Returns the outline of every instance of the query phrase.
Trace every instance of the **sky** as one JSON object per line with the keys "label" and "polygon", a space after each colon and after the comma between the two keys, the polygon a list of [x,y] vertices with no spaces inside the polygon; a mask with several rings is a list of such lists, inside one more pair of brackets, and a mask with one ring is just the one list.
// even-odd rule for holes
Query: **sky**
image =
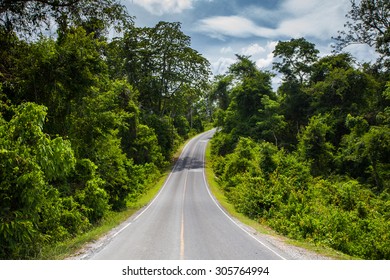
{"label": "sky", "polygon": [[[235,62],[235,54],[249,55],[259,68],[263,70],[271,70],[274,59],[272,53],[278,41],[287,41],[293,38],[303,37],[310,42],[314,43],[322,56],[329,55],[335,42],[332,38],[338,35],[338,31],[342,30],[347,20],[345,16],[350,9],[350,0],[213,0],[121,0],[127,8],[130,15],[135,16],[135,25],[139,27],[150,27],[156,25],[159,21],[182,22],[182,31],[191,38],[191,47],[197,51],[209,60],[213,74],[224,74],[230,65]],[[374,50],[362,45],[352,45],[347,50],[360,62],[373,60]],[[274,86],[281,81],[276,77],[273,82]]]}

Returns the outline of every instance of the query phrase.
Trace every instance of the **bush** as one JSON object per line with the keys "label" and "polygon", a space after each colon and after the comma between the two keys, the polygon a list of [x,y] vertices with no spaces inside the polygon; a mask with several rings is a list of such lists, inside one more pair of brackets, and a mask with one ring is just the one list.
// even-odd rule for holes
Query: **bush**
{"label": "bush", "polygon": [[309,241],[328,246],[351,255],[367,259],[389,259],[389,251],[390,213],[388,206],[388,195],[384,194],[379,198],[368,188],[357,181],[345,176],[333,176],[326,179],[316,178],[311,175],[311,163],[301,160],[298,156],[276,148],[272,143],[258,143],[246,138],[240,138],[234,152],[224,157],[213,156],[213,165],[220,177],[220,182],[226,191],[226,195],[238,211],[251,218],[263,221],[279,232],[292,238]]}

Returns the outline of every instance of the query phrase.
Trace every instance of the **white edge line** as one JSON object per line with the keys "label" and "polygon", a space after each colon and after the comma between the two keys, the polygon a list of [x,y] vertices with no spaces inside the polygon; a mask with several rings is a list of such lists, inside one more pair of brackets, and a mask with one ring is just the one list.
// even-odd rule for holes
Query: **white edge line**
{"label": "white edge line", "polygon": [[113,238],[117,236],[119,234],[129,226],[133,223],[130,222],[129,223],[114,234],[113,234],[111,238]]}
{"label": "white edge line", "polygon": [[238,224],[235,220],[226,213],[216,201],[212,194],[211,194],[205,175],[205,152],[204,150],[203,159],[203,177],[206,188],[209,195],[215,204],[222,213],[239,228],[247,234],[252,238],[269,250],[279,257],[283,260],[287,260],[286,259],[271,248],[255,237],[249,232]]}
{"label": "white edge line", "polygon": [[[177,161],[174,166],[172,170],[166,180],[163,186],[155,197],[142,212],[141,212],[132,220],[133,222],[140,218],[153,204],[157,199],[159,197],[163,190],[166,186],[170,179],[170,178],[177,167],[178,161]],[[181,153],[179,157],[179,160],[187,149],[190,143],[202,135],[202,134],[198,136],[193,138],[186,144]],[[114,234],[113,234],[111,238],[113,238],[120,234],[123,231],[133,223],[131,222],[129,222],[129,223]]]}
{"label": "white edge line", "polygon": [[[178,164],[179,160],[175,163],[175,164],[172,170],[166,180],[163,186],[155,197],[142,212],[137,215],[133,220],[134,221],[136,221],[141,216],[150,208],[160,195],[166,186],[170,179],[170,178],[176,169]],[[193,138],[186,144],[181,153],[179,157],[179,159],[180,159],[186,150],[187,150],[190,143],[201,136],[202,134],[198,136]],[[121,230],[121,231],[127,227],[128,225],[126,227]]]}

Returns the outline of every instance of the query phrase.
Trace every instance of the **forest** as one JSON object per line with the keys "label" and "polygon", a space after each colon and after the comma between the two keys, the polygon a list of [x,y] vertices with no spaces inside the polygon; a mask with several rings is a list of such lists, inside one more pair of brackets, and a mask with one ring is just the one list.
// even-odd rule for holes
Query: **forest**
{"label": "forest", "polygon": [[[221,188],[237,210],[288,237],[330,247],[355,257],[367,259],[390,259],[390,153],[389,4],[385,1],[353,1],[346,25],[349,30],[338,34],[334,55],[321,56],[315,45],[303,38],[280,41],[274,51],[275,62],[272,72],[259,69],[249,56],[237,55],[236,61],[224,75],[212,77],[208,60],[191,47],[191,38],[183,33],[179,22],[160,22],[152,27],[136,27],[134,19],[119,0],[2,0],[0,4],[0,259],[39,259],[41,247],[55,244],[90,230],[101,222],[110,212],[124,211],[129,202],[136,201],[169,165],[178,146],[191,136],[203,130],[211,122],[218,130],[211,143],[213,168]],[[342,49],[352,43],[366,43],[378,52],[378,61],[362,64]],[[270,82],[274,75],[282,75],[282,83],[275,93]]]}
{"label": "forest", "polygon": [[[239,55],[226,74],[216,77],[209,96],[220,106],[215,113],[215,125],[219,130],[212,140],[213,168],[220,186],[227,197],[238,211],[288,237],[332,248],[354,257],[366,259],[390,259],[390,81],[389,77],[390,33],[390,4],[386,1],[352,1],[352,11],[347,15],[349,32],[342,32],[335,38],[337,45],[333,54],[321,57],[315,45],[304,38],[279,41],[274,50],[273,73],[258,69],[250,57]],[[342,49],[352,43],[365,43],[375,48],[379,56],[378,61],[371,63],[360,63]],[[282,75],[282,83],[276,93],[272,89],[271,80],[275,72]]]}
{"label": "forest", "polygon": [[[204,92],[209,80],[209,62],[190,46],[190,38],[182,32],[180,23],[161,22],[150,28],[135,28],[133,19],[119,1],[108,0],[46,1],[1,1],[0,56],[0,259],[23,259],[36,258],[44,245],[54,244],[89,230],[96,225],[111,211],[120,211],[126,208],[127,201],[136,201],[160,175],[169,165],[179,144],[192,135],[204,129],[202,120],[207,118]],[[109,30],[114,27],[120,36],[109,39]],[[47,29],[54,24],[55,32],[49,35]]]}

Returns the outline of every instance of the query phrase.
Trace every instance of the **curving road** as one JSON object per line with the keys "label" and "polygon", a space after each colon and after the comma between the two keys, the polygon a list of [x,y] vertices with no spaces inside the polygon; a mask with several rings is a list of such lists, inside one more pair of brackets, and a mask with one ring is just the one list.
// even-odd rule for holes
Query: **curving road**
{"label": "curving road", "polygon": [[211,194],[206,182],[204,172],[204,157],[206,145],[215,130],[211,130],[192,139],[185,147],[173,170],[170,174],[161,190],[152,202],[140,212],[128,220],[118,232],[114,234],[108,243],[88,258],[106,260],[135,259],[139,260],[150,259],[158,260],[181,259],[203,260],[224,259],[244,260],[249,259],[265,259],[269,260],[289,258],[287,254],[281,252],[237,223],[220,207]]}

